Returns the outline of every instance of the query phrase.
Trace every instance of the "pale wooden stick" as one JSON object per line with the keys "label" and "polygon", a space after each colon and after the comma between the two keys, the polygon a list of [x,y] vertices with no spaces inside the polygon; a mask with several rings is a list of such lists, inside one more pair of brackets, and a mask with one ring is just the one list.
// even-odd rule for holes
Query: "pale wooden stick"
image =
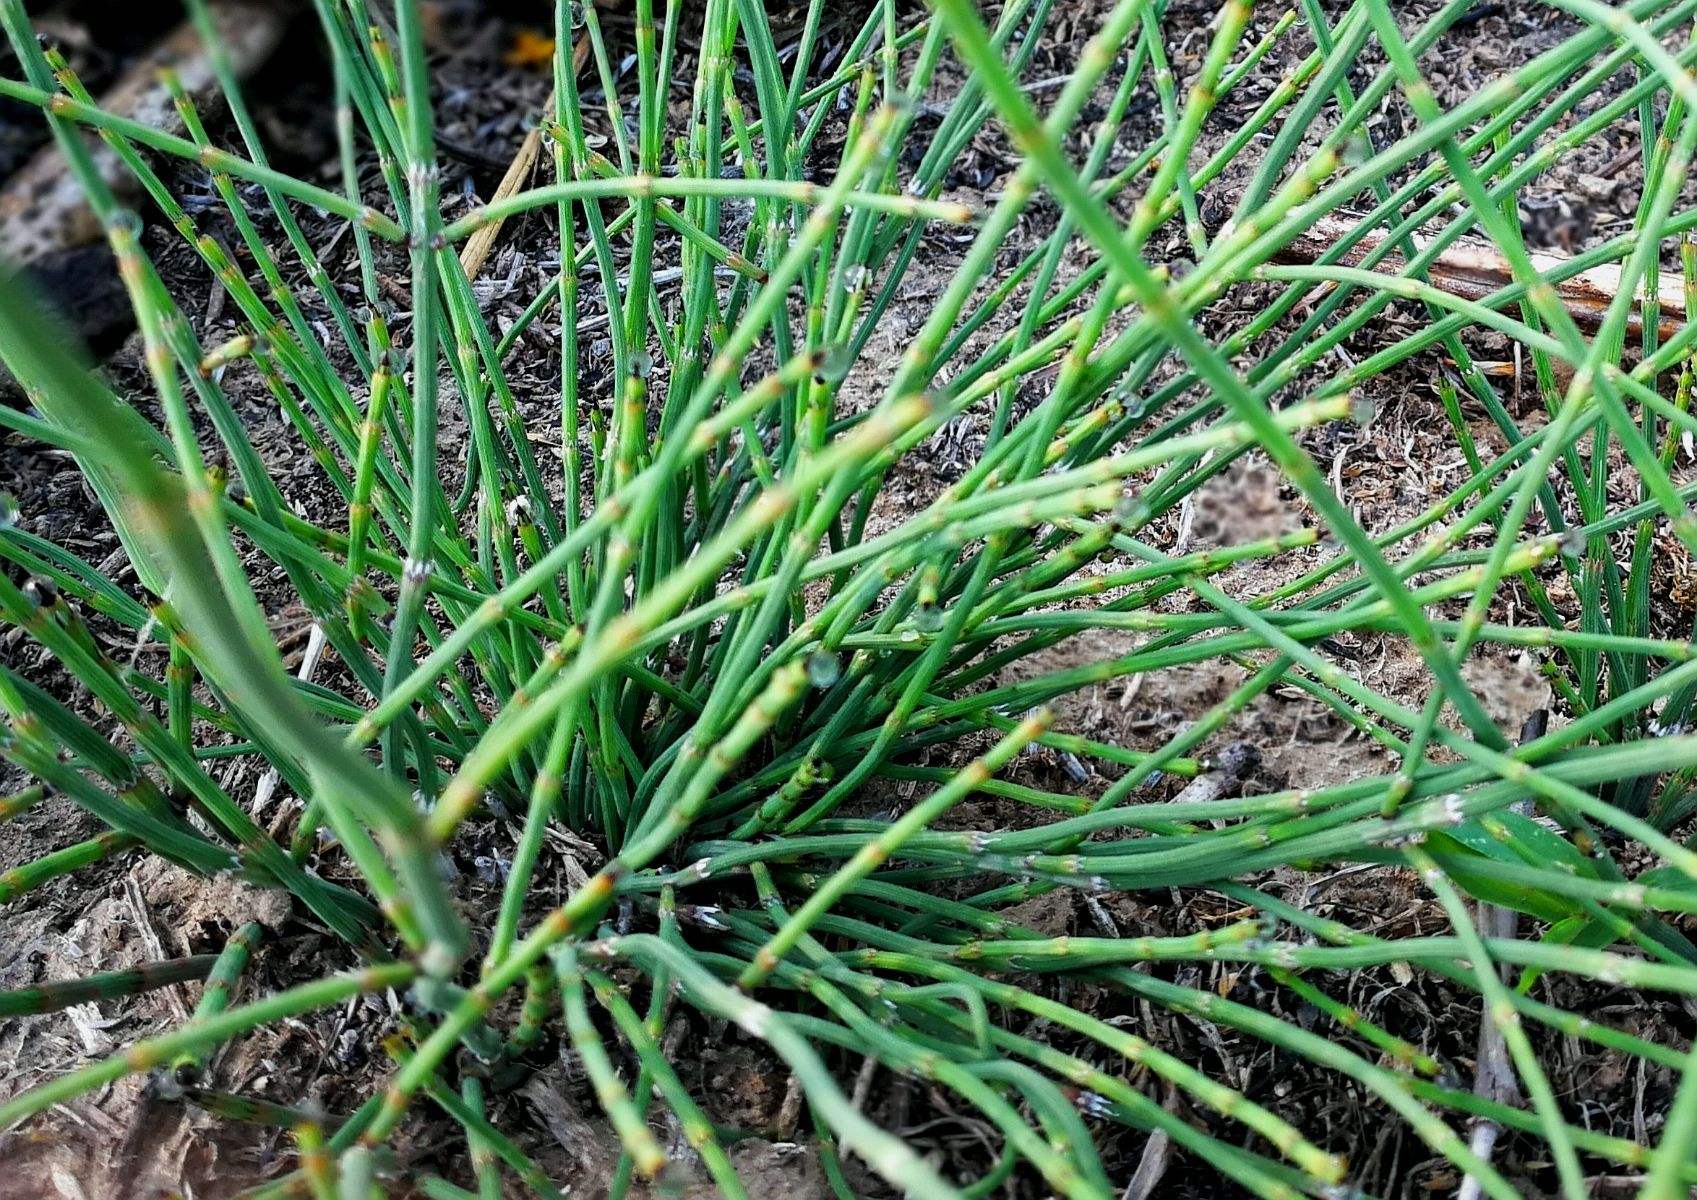
{"label": "pale wooden stick", "polygon": [[[541,124],[537,123],[527,132],[490,203],[498,203],[519,191],[528,180],[538,158],[542,136]],[[469,238],[460,255],[461,265],[468,279],[475,279],[481,270],[499,235],[503,222],[498,220],[480,228]],[[589,53],[590,45],[586,34],[573,46],[573,70],[580,71]],[[556,95],[552,90],[543,106],[543,113],[552,113]]]}
{"label": "pale wooden stick", "polygon": [[[1443,251],[1427,270],[1430,283],[1436,288],[1463,299],[1477,301],[1515,282],[1505,257],[1490,243],[1463,239]],[[1606,263],[1569,278],[1556,286],[1560,299],[1577,324],[1586,329],[1597,329],[1620,286],[1621,270],[1619,263]],[[1294,239],[1275,256],[1286,263],[1314,263],[1350,234],[1355,226],[1354,218],[1327,216]],[[1660,272],[1657,282],[1662,337],[1670,337],[1685,323],[1685,284],[1679,272]],[[1359,240],[1341,259],[1341,265],[1356,266],[1384,243],[1384,235],[1372,232]],[[1530,254],[1535,269],[1546,275],[1563,267],[1570,259],[1563,255],[1541,252]],[[1378,274],[1402,275],[1406,264],[1401,254],[1394,251],[1370,268]],[[1641,326],[1637,307],[1630,317],[1630,332],[1638,332]],[[1423,248],[1430,240],[1414,235],[1414,246]]]}
{"label": "pale wooden stick", "polygon": [[[50,144],[11,177],[0,191],[0,253],[15,263],[34,262],[49,253],[100,239],[104,234],[80,186],[57,147]],[[99,108],[167,131],[180,132],[183,126],[170,93],[158,76],[162,70],[174,71],[188,94],[200,102],[215,93],[217,82],[207,56],[191,24],[184,22],[130,66],[116,84],[99,99]],[[263,63],[280,42],[289,16],[289,6],[269,3],[220,3],[212,10],[236,76],[245,77]],[[119,190],[133,187],[133,181],[118,156],[102,145],[95,150],[95,162],[106,183]]]}

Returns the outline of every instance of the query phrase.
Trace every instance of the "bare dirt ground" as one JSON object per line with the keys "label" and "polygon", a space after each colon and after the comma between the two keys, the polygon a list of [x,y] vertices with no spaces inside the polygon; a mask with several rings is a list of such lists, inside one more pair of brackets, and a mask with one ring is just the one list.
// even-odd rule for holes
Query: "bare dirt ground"
{"label": "bare dirt ground", "polygon": [[[261,920],[269,935],[243,986],[256,993],[287,985],[345,957],[332,938],[264,892],[201,881],[135,858],[118,858],[53,883],[0,911],[0,989],[215,948],[243,920]],[[134,1079],[61,1108],[3,1144],[0,1200],[230,1196],[286,1166],[286,1143],[274,1131],[214,1119],[149,1093]],[[1372,1194],[1415,1197],[1451,1191],[1457,1180],[1353,1085],[1234,1034],[1097,990],[1070,998],[1139,1031],[1296,1122],[1324,1145],[1350,1150],[1356,1184]],[[1307,443],[1372,531],[1411,517],[1468,474],[1434,389],[1444,362],[1431,353],[1374,382],[1375,419],[1314,430]],[[503,61],[523,20],[477,12],[472,0],[441,0],[440,92],[450,205],[489,195],[548,92],[547,73]],[[754,1196],[804,1200],[828,1195],[785,1072],[722,1028],[679,1020],[666,1036],[715,1121],[750,1133],[735,1152]],[[387,1069],[375,1041],[391,1016],[391,998],[373,997],[245,1039],[212,1064],[220,1087],[343,1113],[358,1103]],[[1384,752],[1299,691],[1278,688],[1251,704],[1206,749],[1247,741],[1261,754],[1247,788],[1313,787],[1390,769]],[[182,1018],[195,993],[186,987],[0,1024],[0,1098]],[[490,1114],[581,1196],[596,1196],[618,1153],[569,1057],[547,1048],[529,1079]],[[1521,219],[1535,248],[1571,250],[1619,233],[1637,201],[1637,123],[1628,122],[1527,191]],[[1211,665],[1156,672],[1086,690],[1059,707],[1064,728],[1132,748],[1155,748],[1242,682],[1242,667]],[[1478,1000],[1435,977],[1390,967],[1348,975],[1342,999],[1471,1078]],[[1634,1070],[1595,1048],[1544,1037],[1539,1046],[1559,1095],[1592,1128],[1652,1141],[1670,1089],[1665,1075]],[[117,544],[68,459],[12,436],[0,443],[0,487],[17,495],[26,526],[100,564]],[[1432,64],[1441,98],[1452,101],[1572,32],[1571,20],[1530,0],[1480,4]],[[1188,532],[1175,520],[1146,534],[1160,548],[1232,543],[1316,523],[1269,465],[1250,458],[1194,499]],[[1442,914],[1400,871],[1374,868],[1262,880],[1319,914],[1398,936],[1447,930]],[[1181,891],[1084,899],[1065,892],[1034,902],[1026,920],[1051,931],[1182,933],[1240,915],[1218,895]],[[987,1135],[917,1084],[862,1076],[848,1058],[837,1064],[875,1117],[949,1162],[987,1162]],[[286,168],[315,172],[334,154],[308,57],[294,52],[265,69],[251,87]],[[477,285],[486,312],[504,329],[545,281],[553,233],[536,215],[509,226]],[[847,395],[870,394],[946,283],[960,248],[931,240]],[[1603,1014],[1639,1035],[1680,1044],[1693,1032],[1692,1013],[1626,990],[1562,983],[1562,1005]],[[309,515],[338,523],[314,467],[254,385],[246,414],[280,482]],[[235,330],[217,289],[166,228],[149,228],[147,242],[209,345]],[[0,870],[99,831],[70,803],[55,798],[0,828]],[[1468,666],[1506,730],[1551,701],[1533,662],[1491,652]],[[952,426],[890,489],[894,507],[925,502],[972,458],[983,424]],[[1348,648],[1362,680],[1413,707],[1423,701],[1424,671],[1400,638],[1363,636]],[[511,382],[548,444],[557,317],[520,339]],[[1098,0],[1057,5],[1030,78],[1064,78],[1102,10]],[[1287,37],[1210,121],[1203,149],[1211,151],[1310,47]],[[455,849],[468,906],[492,906],[498,893],[491,863],[510,849],[512,832],[492,821]],[[154,30],[110,44],[76,3],[64,15],[75,62],[90,77],[115,70]],[[1174,0],[1165,19],[1179,86],[1199,67],[1214,3]],[[958,163],[952,185],[963,196],[995,190],[1015,161],[998,134],[987,129]],[[1212,968],[1185,981],[1316,1024],[1257,972]],[[1240,568],[1224,578],[1234,595],[1270,590],[1318,560],[1318,552]],[[1233,1194],[1206,1166],[1174,1156],[1159,1194],[1187,1198]],[[1112,658],[1131,641],[1096,634],[1063,644],[1022,670]],[[565,891],[575,870],[594,867],[592,846],[551,846],[537,887]],[[1205,331],[1220,336],[1259,310],[1265,295],[1246,285],[1205,314]],[[1549,1177],[1535,1142],[1505,1137],[1497,1161],[1530,1188]],[[126,395],[147,396],[134,341],[117,331],[109,371]],[[63,689],[63,682],[29,643],[5,634],[0,651],[13,669]],[[1130,156],[1161,122],[1151,96],[1134,109],[1114,162]],[[397,1156],[430,1161],[440,1128],[426,1115],[405,1127]],[[1145,1148],[1141,1134],[1106,1132],[1110,1172],[1128,1176]],[[30,135],[13,112],[0,125],[0,176],[28,152]],[[271,579],[279,637],[298,654],[306,623]],[[1038,203],[1004,250],[1009,263],[1049,227],[1053,211]],[[1663,628],[1689,626],[1677,586],[1689,570],[1670,555]],[[1399,309],[1353,340],[1339,354],[1359,359],[1396,333]],[[1068,786],[1060,762],[1039,755],[1019,767],[1048,786]],[[608,348],[590,338],[585,393],[610,369]],[[960,824],[996,822],[995,806],[977,803],[954,814]],[[1468,413],[1482,448],[1501,444],[1483,413]],[[1398,5],[1406,26],[1435,11],[1433,0]],[[1387,139],[1409,118],[1394,102],[1379,119]],[[451,426],[442,439],[449,469],[464,440]],[[615,42],[629,31],[616,8],[602,18]],[[239,764],[227,786],[251,789],[258,773]],[[1188,252],[1176,234],[1156,248],[1174,262]],[[204,179],[180,169],[182,186],[205,193]],[[1279,16],[1269,5],[1255,17],[1257,34]],[[1215,189],[1228,199],[1243,180],[1226,178]]]}

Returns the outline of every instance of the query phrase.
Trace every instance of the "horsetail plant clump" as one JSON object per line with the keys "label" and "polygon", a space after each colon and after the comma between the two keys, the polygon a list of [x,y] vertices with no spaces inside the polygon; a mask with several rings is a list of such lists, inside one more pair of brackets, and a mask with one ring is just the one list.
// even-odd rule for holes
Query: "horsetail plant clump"
{"label": "horsetail plant clump", "polygon": [[[79,696],[3,666],[4,756],[20,780],[0,823],[48,802],[78,805],[107,831],[0,874],[0,902],[125,854],[279,889],[346,946],[342,969],[266,993],[243,982],[272,935],[244,925],[214,952],[0,994],[7,1018],[204,979],[192,1021],[0,1101],[3,1128],[135,1072],[216,1115],[287,1129],[298,1152],[265,1196],[565,1194],[527,1133],[489,1115],[545,1051],[576,1063],[622,1149],[610,1194],[693,1171],[740,1197],[733,1145],[664,1035],[676,1020],[727,1022],[795,1086],[834,1193],[1121,1195],[1136,1164],[1106,1151],[1121,1129],[1157,1135],[1253,1196],[1349,1195],[1362,1155],[1243,1077],[1165,1046],[1149,1014],[1183,1014],[1367,1098],[1477,1194],[1588,1196],[1590,1175],[1629,1176],[1645,1200],[1683,1196],[1697,1180],[1697,1057],[1560,1004],[1552,979],[1697,997],[1697,853],[1685,843],[1697,788],[1697,647],[1659,601],[1661,556],[1697,548],[1684,465],[1697,328],[1663,314],[1665,273],[1697,304],[1688,170],[1697,141],[1697,0],[1555,0],[1565,38],[1448,105],[1427,80],[1474,4],[1451,0],[1413,27],[1375,0],[1265,14],[1226,0],[1181,87],[1163,0],[1110,0],[1065,79],[1031,86],[1053,0],[862,5],[842,54],[825,54],[823,0],[782,32],[759,0],[555,6],[554,97],[539,118],[544,177],[468,210],[443,194],[422,4],[313,0],[334,82],[339,171],[304,180],[272,166],[203,0],[187,0],[229,114],[205,119],[174,81],[181,135],[103,111],[15,0],[0,3],[19,73],[0,95],[39,108],[108,235],[136,318],[149,394],[129,394],[72,354],[15,282],[0,289],[0,358],[30,400],[0,423],[73,456],[120,538],[132,574],[121,579],[12,521],[0,534],[0,617],[44,650]],[[395,993],[386,1077],[353,1112],[219,1090],[207,1064],[230,1041],[371,992]],[[1393,526],[1363,516],[1325,450],[1385,382],[1435,375],[1465,479]],[[1219,753],[1224,730],[1273,689],[1298,691],[1389,754],[1387,771],[1301,791],[1235,786]],[[1644,181],[1627,229],[1560,260],[1531,254],[1516,213],[1521,193],[1613,129],[1636,121]],[[1517,1081],[1508,1099],[1475,1088],[1414,1029],[1390,1027],[1346,1001],[1358,974],[1389,963],[1470,995]],[[1191,663],[1242,668],[1230,694],[1136,751],[1068,725],[1073,694]],[[1201,492],[1249,455],[1270,459],[1311,518],[1307,527],[1210,549],[1174,536]],[[1023,904],[1052,892],[1178,894],[1218,895],[1234,917],[1178,932],[1056,936],[1029,925]],[[1445,923],[1402,935],[1311,913],[1269,884],[1273,873],[1358,866],[1400,875]],[[1666,1111],[1621,1137],[1553,1086],[1540,1051],[1564,1037],[1659,1078]],[[845,1079],[869,1060],[971,1114],[987,1151],[958,1162],[877,1121]],[[491,323],[464,243],[523,219],[550,231],[558,269],[513,325]],[[1558,718],[1516,742],[1468,680],[1481,646],[1538,656]],[[231,400],[236,378],[257,382],[312,460],[337,520],[306,517]],[[199,258],[242,320],[238,336],[210,346],[154,262],[147,226]],[[328,683],[286,671],[272,631],[276,580],[311,616]],[[1424,682],[1415,693],[1374,688],[1338,640],[1372,637],[1406,646]],[[1482,296],[1446,289],[1434,268],[1467,237],[1500,252],[1504,278]],[[1011,143],[1008,171],[978,203],[951,192],[954,164],[982,138]],[[909,282],[944,261],[947,278],[893,362],[877,349]],[[292,826],[266,831],[222,764],[241,759],[293,804]],[[558,832],[599,854],[556,907],[538,900]],[[463,1145],[402,1162],[390,1139],[423,1112],[463,1130]],[[511,861],[487,912],[459,888],[473,836]],[[1617,272],[1606,310],[1580,324],[1561,288],[1599,266]],[[513,360],[548,338],[558,389],[542,402],[514,384]],[[1479,354],[1507,343],[1537,399],[1515,407]],[[146,209],[123,208],[94,161],[92,133],[128,168]],[[928,492],[917,463],[968,428],[968,459]],[[236,244],[219,241],[177,192],[198,170]],[[1283,998],[1252,1005],[1198,975],[1222,964]],[[1480,1121],[1536,1146],[1512,1167],[1467,1132]],[[1271,51],[1293,67],[1238,106]],[[100,628],[164,653],[120,662]],[[465,460],[443,453],[446,418],[464,422]]]}

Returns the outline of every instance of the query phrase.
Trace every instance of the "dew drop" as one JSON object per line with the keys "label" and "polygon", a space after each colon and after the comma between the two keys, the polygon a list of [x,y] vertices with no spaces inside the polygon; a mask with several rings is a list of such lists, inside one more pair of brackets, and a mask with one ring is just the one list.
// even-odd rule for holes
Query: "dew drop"
{"label": "dew drop", "polygon": [[819,372],[832,382],[840,381],[846,376],[854,361],[852,348],[845,344],[837,344],[826,348],[823,353]]}
{"label": "dew drop", "polygon": [[1140,498],[1127,495],[1121,497],[1114,506],[1111,514],[1114,522],[1123,527],[1139,527],[1149,519],[1149,510]]}
{"label": "dew drop", "polygon": [[139,214],[130,209],[120,209],[111,216],[109,223],[109,229],[115,233],[123,233],[138,239],[145,227]]}
{"label": "dew drop", "polygon": [[810,654],[806,661],[806,669],[809,682],[814,688],[826,688],[835,684],[841,676],[841,661],[837,655],[827,650],[821,649]]}
{"label": "dew drop", "polygon": [[59,595],[58,589],[53,580],[45,576],[33,575],[26,580],[22,589],[27,599],[37,606],[51,605]]}

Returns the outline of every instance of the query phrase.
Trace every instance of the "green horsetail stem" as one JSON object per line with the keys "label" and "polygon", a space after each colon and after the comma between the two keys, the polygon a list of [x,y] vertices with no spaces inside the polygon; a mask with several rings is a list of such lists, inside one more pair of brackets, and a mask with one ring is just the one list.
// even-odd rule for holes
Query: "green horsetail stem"
{"label": "green horsetail stem", "polygon": [[[263,934],[263,926],[250,922],[240,927],[226,942],[208,975],[193,1015],[197,1021],[216,1016],[226,1010],[250,956]],[[191,1054],[185,1054],[172,1063],[172,1071],[180,1082],[189,1083],[199,1072],[203,1059]]]}
{"label": "green horsetail stem", "polygon": [[47,796],[46,788],[39,784],[32,784],[0,799],[0,821],[11,820],[35,806]]}
{"label": "green horsetail stem", "polygon": [[6,903],[58,877],[95,863],[140,844],[140,839],[127,833],[109,831],[98,836],[40,857],[22,865],[0,873],[0,903]]}
{"label": "green horsetail stem", "polygon": [[[562,183],[520,192],[507,199],[491,203],[443,227],[442,234],[449,242],[459,241],[487,225],[500,222],[531,209],[558,202],[618,197],[635,198],[709,196],[724,198],[779,198],[805,207],[827,203],[828,190],[812,183],[753,179],[736,180],[636,175]],[[864,207],[901,218],[931,220],[954,224],[970,224],[976,217],[976,211],[965,205],[848,189],[838,202],[848,207]]]}
{"label": "green horsetail stem", "polygon": [[629,1094],[615,1072],[605,1046],[590,1019],[583,976],[574,952],[567,947],[555,952],[555,961],[564,1002],[566,1030],[575,1045],[597,1100],[642,1176],[649,1178],[656,1176],[668,1160],[632,1102]]}
{"label": "green horsetail stem", "polygon": [[255,182],[323,210],[338,214],[389,240],[400,240],[405,232],[392,219],[364,205],[350,205],[346,198],[221,150],[196,146],[192,141],[159,131],[141,122],[107,112],[64,95],[46,92],[15,80],[0,78],[0,95],[45,109],[56,116],[121,136],[173,156],[196,161],[207,168]]}
{"label": "green horsetail stem", "polygon": [[877,836],[860,847],[841,870],[823,882],[817,891],[779,928],[736,982],[745,991],[758,986],[814,921],[824,914],[859,880],[872,873],[900,848],[906,839],[938,819],[1018,754],[1048,727],[1053,717],[1046,711],[1040,711],[1028,717],[986,753]]}
{"label": "green horsetail stem", "polygon": [[181,1099],[210,1114],[243,1123],[288,1128],[298,1128],[312,1119],[314,1114],[308,1111],[256,1097],[190,1085],[181,1088]]}
{"label": "green horsetail stem", "polygon": [[217,957],[210,955],[199,955],[186,958],[145,964],[137,967],[0,993],[0,1016],[47,1013],[73,1005],[111,999],[204,978],[213,970]]}
{"label": "green horsetail stem", "polygon": [[800,1078],[811,1099],[844,1144],[855,1150],[889,1182],[921,1197],[951,1197],[959,1195],[905,1144],[871,1124],[836,1088],[816,1054],[776,1011],[719,981],[685,953],[652,935],[632,935],[598,943],[597,951],[619,958],[628,957],[653,969],[663,964],[693,1001],[715,1014],[736,1022],[747,1033],[770,1044]]}
{"label": "green horsetail stem", "polygon": [[[563,1193],[528,1155],[491,1125],[461,1094],[457,1094],[439,1079],[432,1078],[427,1086],[432,1100],[472,1135],[484,1141],[498,1158],[516,1173],[529,1189],[546,1200],[561,1200]],[[411,1052],[400,1037],[384,1039],[383,1050],[395,1061],[404,1067],[411,1059]],[[342,1130],[352,1125],[351,1120]]]}
{"label": "green horsetail stem", "polygon": [[615,983],[604,975],[588,971],[586,978],[596,998],[612,1017],[617,1027],[652,1077],[657,1088],[682,1125],[685,1141],[702,1159],[714,1183],[728,1200],[746,1200],[747,1194],[711,1123],[693,1099],[654,1041],[651,1033]]}
{"label": "green horsetail stem", "polygon": [[[39,108],[114,247],[144,342],[146,379],[100,380],[3,287],[0,350],[29,404],[0,410],[9,431],[75,456],[134,568],[87,563],[0,514],[0,618],[52,656],[75,695],[0,670],[1,757],[30,776],[0,816],[27,814],[52,789],[107,830],[0,874],[0,901],[122,851],[279,888],[376,968],[228,1008],[256,929],[240,929],[211,967],[194,1024],[0,1106],[8,1122],[137,1069],[192,1068],[232,1037],[370,988],[417,984],[389,1045],[396,1076],[331,1131],[310,1109],[199,1087],[184,1097],[228,1117],[291,1126],[302,1161],[259,1194],[366,1199],[391,1168],[386,1143],[424,1098],[457,1130],[407,1181],[436,1197],[560,1191],[506,1130],[509,1088],[544,1046],[582,1063],[621,1140],[608,1194],[673,1184],[651,1107],[663,1108],[722,1194],[743,1194],[727,1144],[666,1055],[673,1021],[732,1020],[795,1074],[794,1115],[842,1197],[849,1154],[915,1195],[984,1197],[1011,1185],[1094,1199],[1122,1187],[1105,1130],[1157,1131],[1252,1195],[1289,1200],[1355,1185],[1340,1151],[1132,1027],[1098,1021],[1070,981],[1211,1023],[1343,1081],[1493,1198],[1546,1175],[1570,1196],[1600,1169],[1641,1171],[1646,1196],[1674,1195],[1695,1177],[1689,1053],[1564,1010],[1539,989],[1546,973],[1678,996],[1697,995],[1696,950],[1680,930],[1697,858],[1677,837],[1697,756],[1697,642],[1663,623],[1659,545],[1697,546],[1697,484],[1679,482],[1697,326],[1667,320],[1660,263],[1673,238],[1697,298],[1696,210],[1680,207],[1697,136],[1697,0],[1561,0],[1563,36],[1445,107],[1424,80],[1473,7],[1453,0],[1408,23],[1369,0],[1264,13],[1224,0],[1184,59],[1165,4],[1116,0],[1062,79],[1039,81],[1054,0],[936,0],[926,15],[880,0],[836,38],[826,0],[806,0],[790,29],[755,1],[554,7],[553,97],[537,131],[549,161],[524,191],[445,199],[424,4],[312,0],[330,63],[339,179],[299,179],[274,166],[208,4],[187,0],[216,92],[199,106],[171,79],[182,137],[101,110],[56,50],[38,46],[22,0],[0,0],[21,73],[0,94]],[[1439,976],[1503,1029],[1530,1104],[1476,1097],[1395,1027],[1330,998],[1387,962]],[[1623,230],[1557,261],[1534,256],[1514,214],[1527,189],[1636,120],[1644,178]],[[1437,457],[1429,492],[1381,528],[1343,466],[1370,397],[1432,376],[1461,468]],[[1680,1077],[1657,1147],[1569,1124],[1518,1020]],[[1269,695],[1297,694],[1397,763],[1337,785],[1265,792],[1220,744]],[[1455,931],[1406,937],[1321,920],[1238,882],[1261,872],[1403,865],[1414,855]],[[941,1098],[984,1136],[971,1158],[931,1164],[842,1095],[835,1056],[867,1058]],[[233,303],[235,332],[205,345],[82,136],[92,130]],[[1170,729],[1128,740],[1029,713],[1130,702],[1143,676],[1195,665],[1245,673]],[[1251,459],[1268,458],[1302,498],[1301,528],[1216,548],[1190,520]],[[510,324],[461,265],[455,240],[502,223],[522,254],[549,242],[546,282]],[[1516,747],[1489,717],[1471,664],[1512,647],[1554,692],[1550,727]],[[1211,890],[1263,919],[1116,931],[1096,892]],[[303,517],[248,427],[247,379],[299,440],[299,463],[346,523]],[[1334,1022],[1316,1029],[1176,980],[1171,963],[1266,975]],[[339,665],[317,682],[281,670],[265,579],[282,581]],[[1037,935],[1014,908],[1062,887],[1083,894],[1103,935]],[[1480,296],[1445,290],[1443,256],[1487,237],[1509,269]],[[1418,703],[1349,657],[1386,638],[1418,651]],[[1004,136],[1014,149],[980,204],[949,191],[970,148]],[[146,986],[121,972],[9,995],[24,1009]],[[285,852],[229,787],[256,769],[265,799],[300,814]],[[1582,335],[1559,291],[1603,266],[1621,282]],[[1485,1162],[1454,1125],[1476,1117],[1525,1134],[1531,1153]],[[506,874],[492,919],[457,895],[471,849]],[[1519,938],[1485,938],[1470,926],[1462,894],[1529,913]],[[1528,367],[1526,401],[1476,357],[1481,334]],[[181,166],[210,180],[211,215],[172,193]],[[530,357],[555,354],[559,392],[529,397]],[[348,239],[308,237],[304,203]],[[1211,305],[1259,298],[1225,329]],[[442,461],[462,421],[464,461]]]}
{"label": "green horsetail stem", "polygon": [[[0,1105],[0,1128],[10,1128],[25,1117],[131,1073],[146,1073],[170,1061],[178,1053],[210,1047],[265,1024],[338,1003],[353,995],[404,986],[417,974],[412,965],[401,963],[370,968],[360,972],[327,977],[184,1026],[173,1032],[139,1041],[118,1054],[71,1072]],[[211,969],[216,956],[200,956],[196,961],[200,975]]]}
{"label": "green horsetail stem", "polygon": [[[466,1135],[473,1173],[477,1183],[479,1200],[501,1200],[500,1174],[495,1160],[495,1151],[479,1130],[467,1124]],[[472,1076],[462,1081],[461,1098],[477,1117],[483,1118],[484,1092],[481,1081]]]}
{"label": "green horsetail stem", "polygon": [[1409,860],[1436,894],[1468,954],[1468,958],[1486,1002],[1486,1016],[1505,1038],[1520,1080],[1532,1097],[1533,1105],[1556,1157],[1563,1193],[1572,1200],[1579,1200],[1587,1194],[1578,1158],[1566,1131],[1557,1099],[1522,1027],[1518,1014],[1506,998],[1506,988],[1500,980],[1485,941],[1481,938],[1467,907],[1430,858],[1417,848],[1409,850]]}
{"label": "green horsetail stem", "polygon": [[307,1120],[295,1126],[292,1130],[308,1192],[312,1200],[335,1200],[335,1168],[326,1150],[323,1129],[317,1121]]}
{"label": "green horsetail stem", "polygon": [[[448,905],[436,861],[414,839],[418,816],[409,799],[376,780],[376,773],[361,760],[338,750],[294,697],[273,646],[257,647],[239,633],[253,618],[238,617],[238,601],[215,587],[221,573],[212,565],[213,553],[196,528],[180,482],[145,458],[110,447],[107,468],[130,489],[129,514],[138,529],[144,530],[157,560],[169,566],[174,583],[173,600],[219,684],[229,698],[248,711],[269,709],[269,730],[314,771],[319,787],[342,803],[374,805],[382,815],[374,814],[412,894],[408,898],[431,937],[427,965],[432,973],[445,973],[462,954],[463,925]],[[55,347],[39,321],[10,284],[0,288],[0,351],[17,374],[43,389],[51,389],[79,410],[79,420],[94,429],[113,426],[109,403]]]}

